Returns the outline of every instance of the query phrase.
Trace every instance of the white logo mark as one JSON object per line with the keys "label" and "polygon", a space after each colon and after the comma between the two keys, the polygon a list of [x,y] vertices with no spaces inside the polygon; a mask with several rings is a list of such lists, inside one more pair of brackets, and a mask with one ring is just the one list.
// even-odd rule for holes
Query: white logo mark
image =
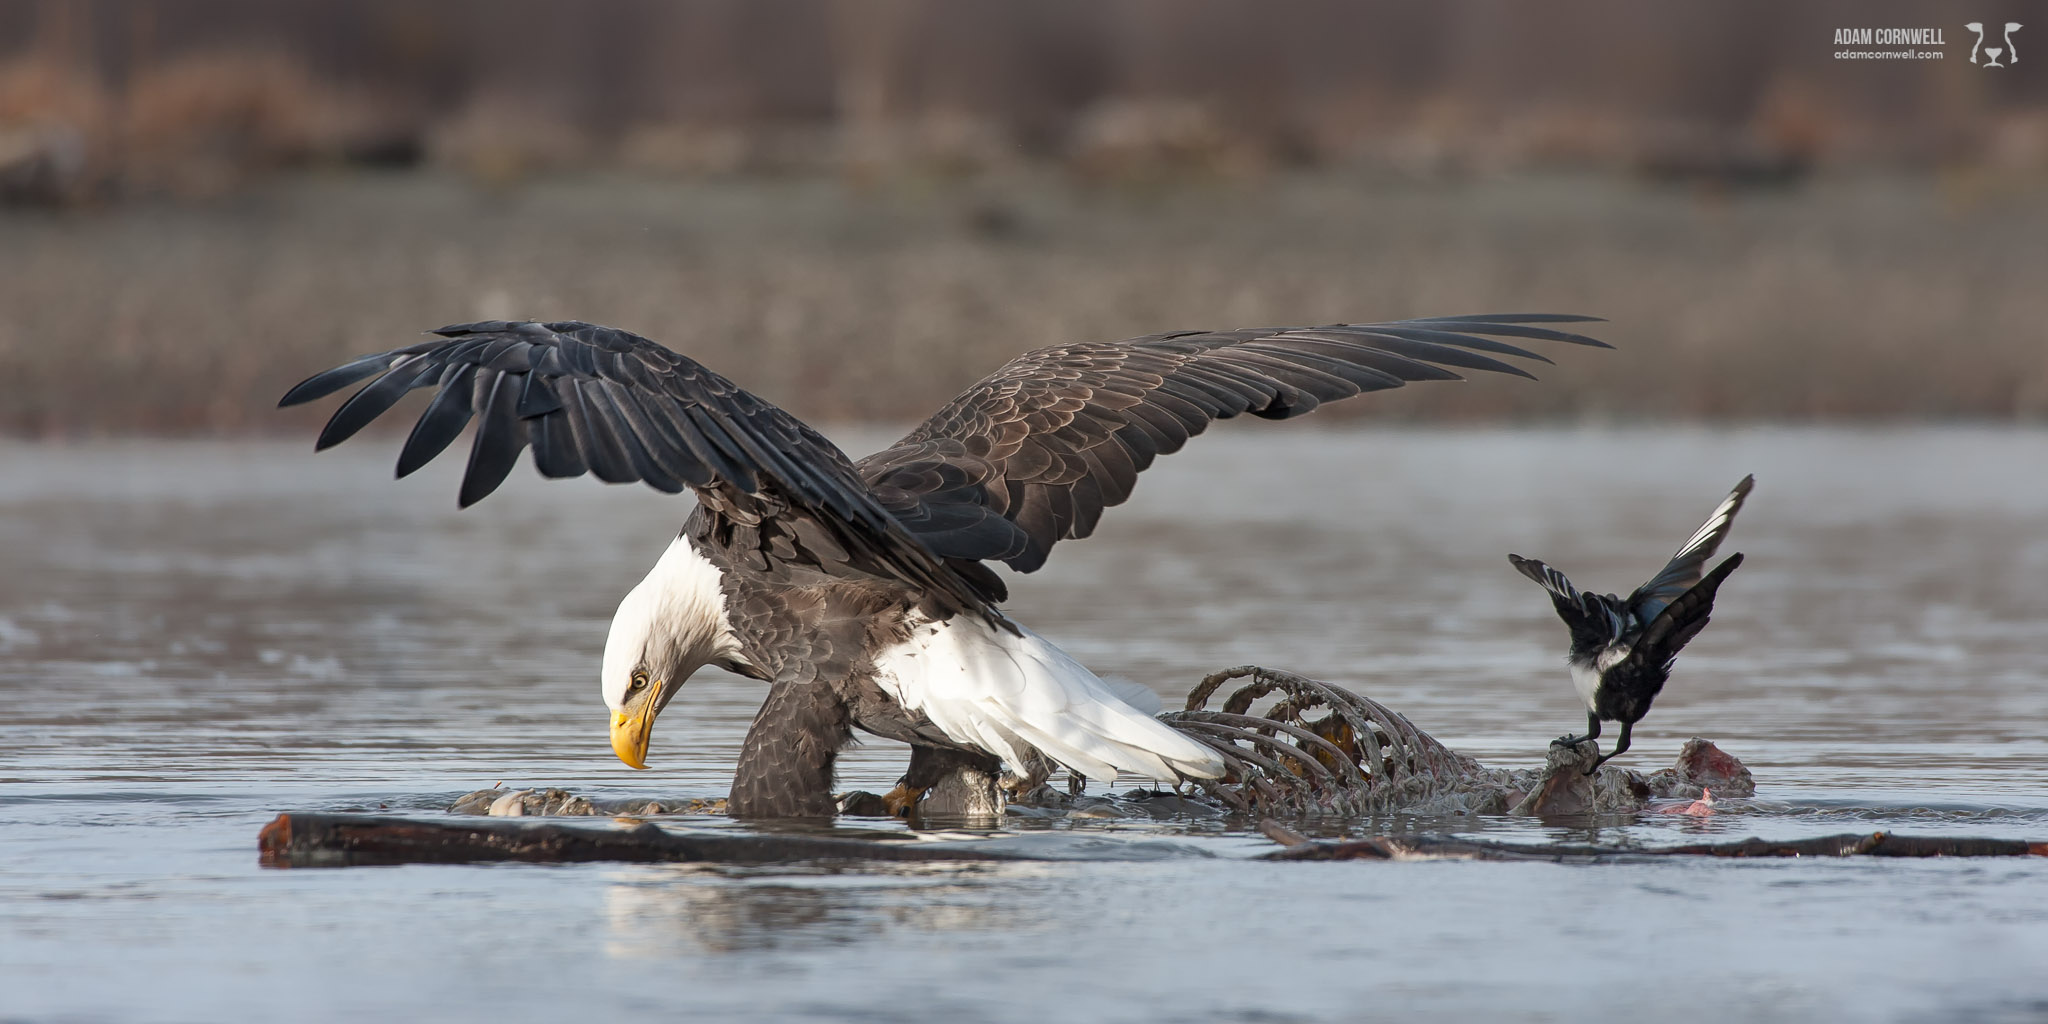
{"label": "white logo mark", "polygon": [[[2017,62],[2017,54],[2012,35],[2023,26],[2019,23],[2013,22],[2004,23],[2003,46],[1984,47],[1986,39],[1983,23],[1979,22],[1966,23],[1965,28],[1975,33],[1977,37],[1970,58],[1972,64],[1978,63],[1978,54],[1981,50],[1989,59],[1982,65],[1987,68],[1996,67],[2006,67]],[[2001,64],[1998,59],[2001,54],[2007,55],[2008,59],[2006,64]]]}

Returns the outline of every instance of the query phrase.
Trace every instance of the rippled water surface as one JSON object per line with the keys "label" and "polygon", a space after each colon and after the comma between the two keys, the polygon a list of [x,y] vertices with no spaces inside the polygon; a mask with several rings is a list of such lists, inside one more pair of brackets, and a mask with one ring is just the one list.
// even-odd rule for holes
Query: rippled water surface
{"label": "rippled water surface", "polygon": [[[1143,851],[1139,860],[822,871],[587,865],[269,871],[256,866],[256,830],[278,811],[384,807],[433,813],[455,795],[501,782],[609,795],[722,795],[759,686],[708,671],[662,717],[647,774],[612,759],[594,673],[613,603],[656,558],[687,506],[647,491],[516,478],[472,511],[454,510],[456,460],[394,485],[389,438],[313,457],[301,444],[113,444],[0,447],[0,1020],[567,1019],[668,1016],[901,1020],[1344,1020],[1436,1012],[1487,1020],[2032,1019],[2048,1017],[2048,861],[2023,860],[1333,864],[1250,864],[1270,842],[1209,823],[1017,823],[1018,840],[1049,852]],[[1714,738],[1755,770],[1759,799],[1708,818],[1375,820],[1359,827],[1612,844],[1861,831],[2048,837],[2048,434],[2021,431],[1313,432],[1263,426],[1220,430],[1154,470],[1092,540],[1062,546],[1043,573],[1013,580],[1013,612],[1093,666],[1178,696],[1207,670],[1254,661],[1359,688],[1491,765],[1537,764],[1548,739],[1583,723],[1560,662],[1564,636],[1540,591],[1509,569],[1507,551],[1545,558],[1602,591],[1641,583],[1745,471],[1760,481],[1729,546],[1748,555],[1625,760],[1658,768],[1693,734]],[[877,741],[844,761],[845,786],[886,789],[905,752]],[[861,451],[884,438],[855,431],[844,442]]]}

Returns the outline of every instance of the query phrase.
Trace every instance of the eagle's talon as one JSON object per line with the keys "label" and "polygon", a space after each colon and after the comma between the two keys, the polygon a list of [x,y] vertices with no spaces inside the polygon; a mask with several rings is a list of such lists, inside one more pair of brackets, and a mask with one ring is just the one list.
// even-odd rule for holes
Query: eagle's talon
{"label": "eagle's talon", "polygon": [[882,796],[883,804],[892,816],[906,819],[910,818],[926,792],[925,788],[914,788],[905,783],[899,783],[895,788]]}

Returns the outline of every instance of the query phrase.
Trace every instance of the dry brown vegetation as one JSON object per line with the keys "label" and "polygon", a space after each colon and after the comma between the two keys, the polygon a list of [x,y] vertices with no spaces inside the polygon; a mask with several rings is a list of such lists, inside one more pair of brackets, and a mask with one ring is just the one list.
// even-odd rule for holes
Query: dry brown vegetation
{"label": "dry brown vegetation", "polygon": [[1956,58],[1962,21],[2017,18],[2013,2],[1930,8],[1918,0],[1642,5],[1374,0],[585,0],[0,0],[0,430],[26,434],[297,429],[304,417],[269,409],[285,385],[332,360],[401,343],[421,328],[484,316],[582,317],[635,329],[680,348],[808,415],[830,419],[909,419],[1023,348],[1160,330],[1524,309],[1600,313],[1621,353],[1564,351],[1540,387],[1506,380],[1387,396],[1338,413],[1385,417],[2025,417],[2048,416],[2041,244],[2048,218],[2048,76],[1987,72],[1960,59],[1883,66],[1831,59],[1836,25],[1946,26]]}
{"label": "dry brown vegetation", "polygon": [[[999,173],[1046,164],[1097,180],[1251,176],[1307,165],[1379,169],[1428,178],[1535,168],[1605,169],[1740,185],[1795,180],[1813,168],[1969,166],[2037,176],[2048,169],[2048,77],[1985,72],[1960,59],[1964,21],[2016,18],[2024,4],[1867,0],[1689,5],[1373,0],[1033,0],[584,0],[0,0],[0,195],[40,202],[94,202],[139,195],[212,196],[302,163],[440,164],[492,184],[590,167],[689,176],[832,170],[865,178]],[[1945,27],[1956,59],[1910,65],[1832,60],[1834,28],[1861,25]]]}
{"label": "dry brown vegetation", "polygon": [[836,420],[912,419],[1016,352],[1052,342],[1115,338],[1171,328],[1313,323],[1478,311],[1537,310],[1603,314],[1614,353],[1551,346],[1542,384],[1505,380],[1422,387],[1340,406],[1332,413],[1395,418],[1691,418],[2048,417],[2048,291],[2041,288],[2048,194],[1976,191],[1969,181],[1829,180],[1796,192],[1723,195],[1581,177],[1423,186],[1317,175],[1228,183],[1102,190],[1035,176],[964,186],[858,186],[834,179],[759,182],[567,181],[485,190],[459,178],[415,174],[305,178],[208,206],[143,204],[88,212],[0,212],[0,430],[30,435],[306,429],[309,416],[271,408],[291,382],[345,357],[404,344],[425,328],[482,317],[582,318],[630,328],[672,345],[808,417]]}

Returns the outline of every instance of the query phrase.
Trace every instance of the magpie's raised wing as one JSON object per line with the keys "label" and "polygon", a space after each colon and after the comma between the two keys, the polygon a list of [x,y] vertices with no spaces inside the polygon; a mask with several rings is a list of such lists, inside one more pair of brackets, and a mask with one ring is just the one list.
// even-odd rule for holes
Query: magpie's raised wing
{"label": "magpie's raised wing", "polygon": [[1579,591],[1564,574],[1540,561],[1510,554],[1509,559],[1516,569],[1549,592],[1558,615],[1567,625],[1571,638],[1571,650],[1576,653],[1596,651],[1625,634],[1627,624],[1610,600],[1599,595]]}
{"label": "magpie's raised wing", "polygon": [[1650,623],[1674,600],[1700,581],[1703,565],[1714,555],[1732,527],[1732,522],[1755,485],[1753,475],[1748,475],[1741,480],[1706,520],[1672,557],[1658,575],[1631,594],[1627,605],[1640,622]]}

